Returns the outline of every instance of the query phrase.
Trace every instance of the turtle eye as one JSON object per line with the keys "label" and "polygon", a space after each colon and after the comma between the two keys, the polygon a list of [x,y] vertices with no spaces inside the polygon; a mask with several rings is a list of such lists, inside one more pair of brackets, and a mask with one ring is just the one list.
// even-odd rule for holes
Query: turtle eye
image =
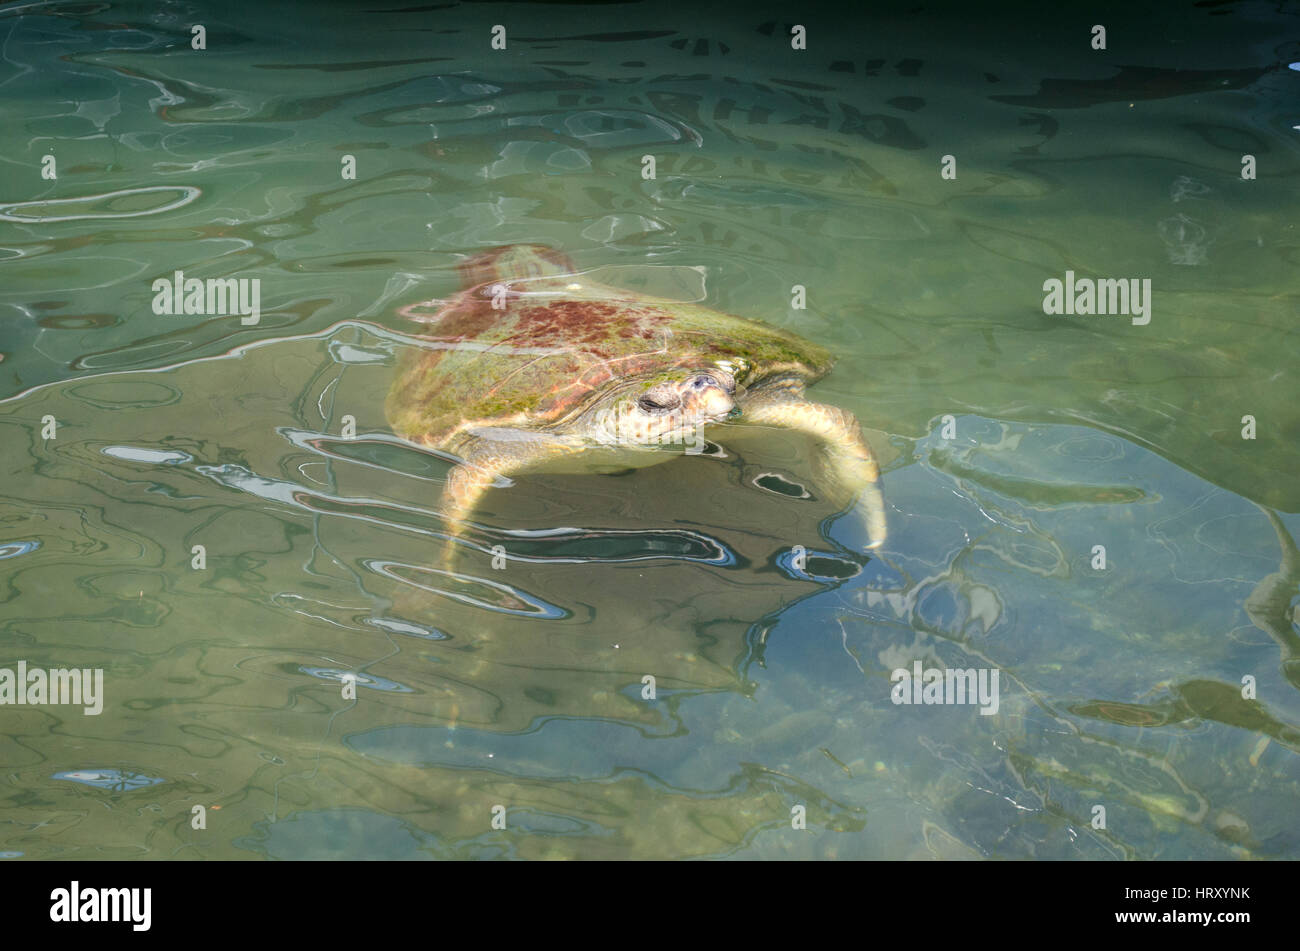
{"label": "turtle eye", "polygon": [[637,405],[642,411],[653,414],[660,414],[678,408],[680,404],[680,398],[672,387],[666,384],[656,384],[638,398]]}

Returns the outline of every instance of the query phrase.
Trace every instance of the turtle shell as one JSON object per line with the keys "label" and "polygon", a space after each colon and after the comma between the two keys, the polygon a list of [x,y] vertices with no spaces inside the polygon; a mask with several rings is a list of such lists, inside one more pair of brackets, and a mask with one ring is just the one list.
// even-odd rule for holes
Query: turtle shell
{"label": "turtle shell", "polygon": [[794,374],[811,381],[824,375],[833,363],[828,351],[794,335],[763,324],[692,304],[647,296],[589,281],[566,256],[546,247],[516,244],[474,255],[461,266],[463,290],[430,314],[434,300],[402,308],[399,313],[426,326],[402,357],[385,408],[390,423],[399,436],[440,447],[467,426],[502,425],[526,429],[558,427],[626,378],[670,378],[690,370],[721,366],[734,374],[738,384],[751,384],[774,373]]}

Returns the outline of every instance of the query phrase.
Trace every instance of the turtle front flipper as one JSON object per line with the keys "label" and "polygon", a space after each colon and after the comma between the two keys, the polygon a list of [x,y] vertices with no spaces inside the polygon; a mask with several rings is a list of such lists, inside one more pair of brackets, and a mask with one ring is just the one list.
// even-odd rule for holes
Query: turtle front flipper
{"label": "turtle front flipper", "polygon": [[463,533],[466,524],[487,489],[497,483],[500,478],[511,476],[554,457],[578,452],[580,447],[557,437],[504,427],[480,427],[459,439],[454,451],[463,460],[449,471],[440,505],[451,542],[447,558],[449,564],[457,541]]}
{"label": "turtle front flipper", "polygon": [[864,515],[869,541],[868,548],[876,548],[885,542],[887,533],[884,502],[879,483],[880,477],[878,464],[864,439],[858,422],[852,413],[839,408],[811,401],[804,396],[803,381],[796,379],[783,379],[755,386],[738,401],[742,416],[736,422],[777,426],[806,433],[818,439],[822,445],[827,469],[835,488],[847,494]]}

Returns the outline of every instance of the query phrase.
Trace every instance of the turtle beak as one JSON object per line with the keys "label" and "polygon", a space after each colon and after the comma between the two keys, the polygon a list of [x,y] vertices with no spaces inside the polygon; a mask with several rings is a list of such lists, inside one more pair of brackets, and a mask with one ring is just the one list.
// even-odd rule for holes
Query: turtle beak
{"label": "turtle beak", "polygon": [[691,417],[718,420],[725,419],[736,407],[732,394],[734,387],[729,377],[721,378],[721,374],[700,374],[687,378],[678,386],[683,410]]}
{"label": "turtle beak", "polygon": [[734,400],[721,387],[709,386],[696,391],[688,391],[682,396],[683,408],[690,416],[721,420],[730,415],[736,408]]}
{"label": "turtle beak", "polygon": [[735,402],[724,390],[714,390],[706,394],[703,403],[704,415],[721,419],[727,418],[736,408]]}

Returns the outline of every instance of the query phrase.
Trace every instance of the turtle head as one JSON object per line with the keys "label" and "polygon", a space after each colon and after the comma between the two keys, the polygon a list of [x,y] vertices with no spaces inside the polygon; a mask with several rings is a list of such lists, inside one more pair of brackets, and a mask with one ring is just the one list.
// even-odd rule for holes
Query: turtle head
{"label": "turtle head", "polygon": [[600,425],[606,440],[621,445],[646,446],[701,442],[698,431],[703,424],[725,420],[735,409],[735,381],[731,374],[719,367],[701,370],[683,371],[680,376],[656,382],[642,381],[623,390],[616,399],[601,415]]}
{"label": "turtle head", "polygon": [[675,412],[685,421],[700,423],[720,420],[730,414],[734,407],[735,382],[731,375],[719,369],[688,373],[673,381],[656,383],[636,397],[636,409],[651,419],[658,419]]}

